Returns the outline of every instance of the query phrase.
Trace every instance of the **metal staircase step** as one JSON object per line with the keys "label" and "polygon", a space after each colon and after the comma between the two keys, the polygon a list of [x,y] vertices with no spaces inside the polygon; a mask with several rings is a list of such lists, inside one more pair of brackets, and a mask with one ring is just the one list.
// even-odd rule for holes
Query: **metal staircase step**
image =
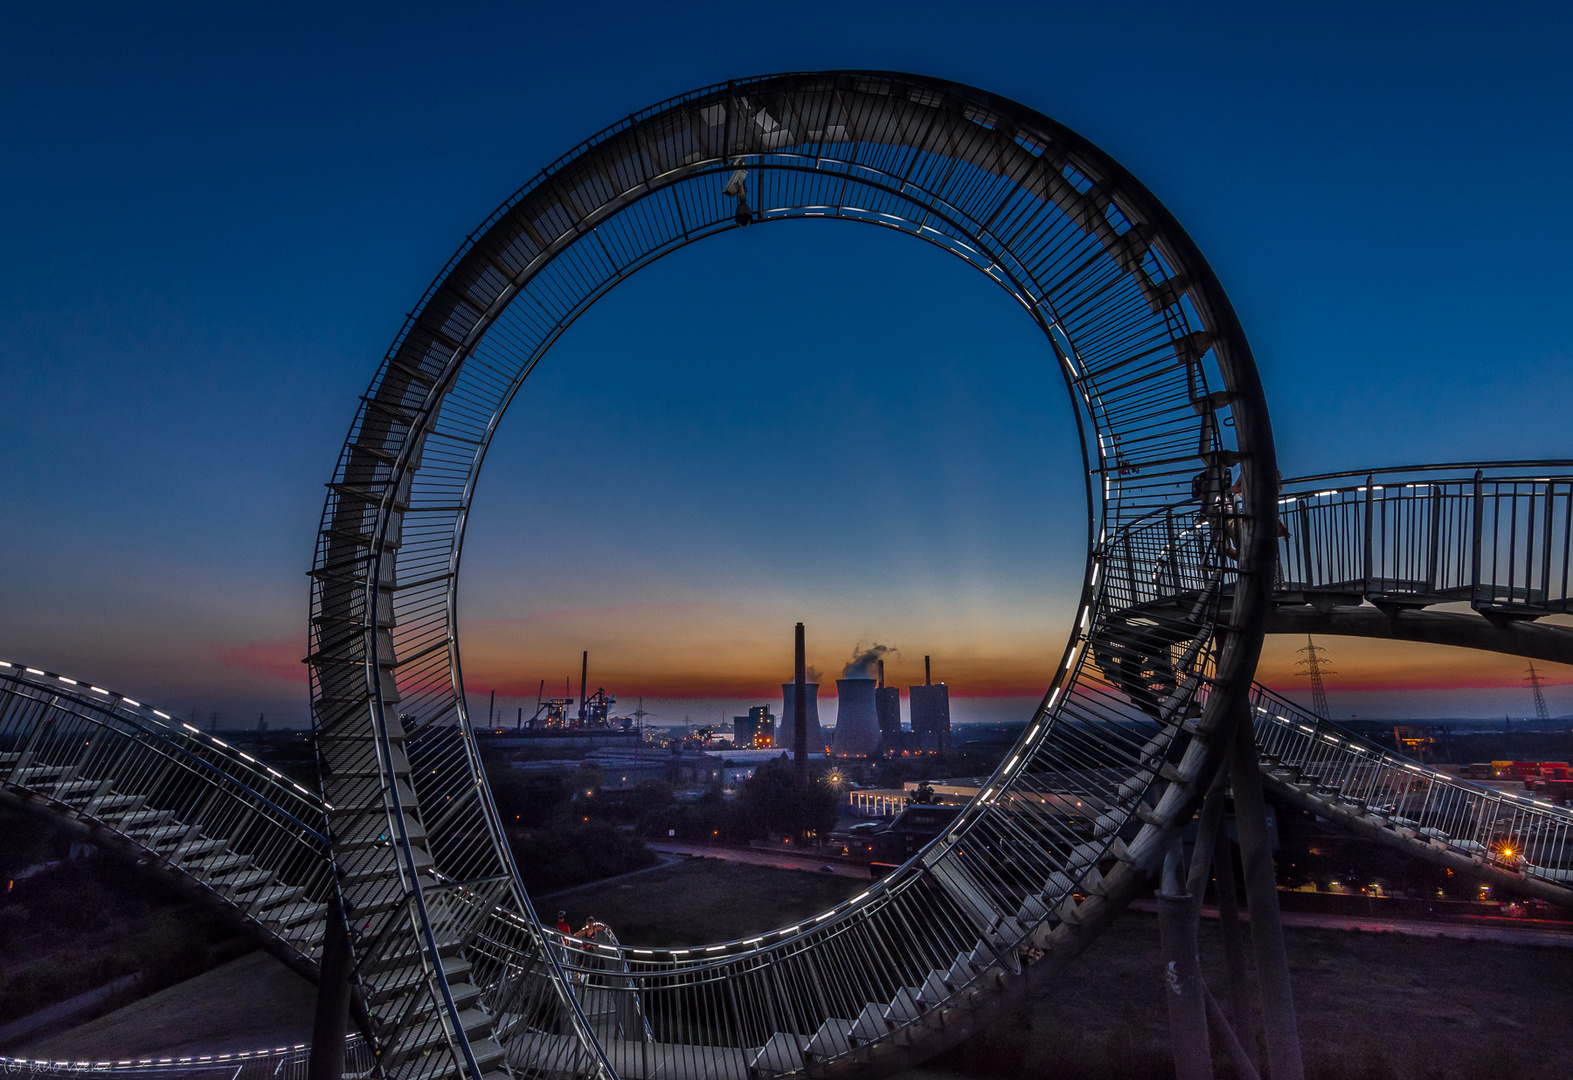
{"label": "metal staircase step", "polygon": [[248,913],[260,917],[262,912],[268,909],[285,903],[298,897],[302,891],[299,887],[280,885],[261,890],[251,899],[248,908]]}
{"label": "metal staircase step", "polygon": [[801,1035],[777,1032],[754,1054],[749,1063],[750,1072],[769,1073],[785,1073],[798,1071],[803,1068],[804,1062],[803,1052],[807,1041]]}
{"label": "metal staircase step", "polygon": [[248,891],[268,883],[274,879],[271,871],[258,869],[244,871],[233,875],[207,881],[208,885],[231,895]]}
{"label": "metal staircase step", "polygon": [[462,1009],[466,1009],[478,1002],[483,992],[481,988],[473,983],[465,981],[457,984],[450,982],[449,989],[456,1006]]}
{"label": "metal staircase step", "polygon": [[[410,951],[388,958],[384,965],[369,964],[363,969],[370,978],[373,987],[368,994],[374,1004],[383,1001],[419,984],[425,977],[425,970],[418,953]],[[459,956],[442,958],[442,970],[450,986],[465,980],[471,969],[471,963]]]}
{"label": "metal staircase step", "polygon": [[113,820],[121,832],[133,836],[165,822],[172,816],[171,812],[158,810],[136,810],[131,812],[117,816]]}
{"label": "metal staircase step", "polygon": [[[383,847],[366,849],[362,851],[350,853],[338,859],[337,864],[341,874],[341,880],[346,886],[383,877],[391,871],[396,872],[396,856],[392,849]],[[412,844],[411,851],[417,874],[435,865],[426,847]]]}
{"label": "metal staircase step", "polygon": [[902,987],[897,992],[891,1003],[883,1011],[884,1020],[893,1027],[918,1019],[924,1010],[923,1006],[919,1000],[919,991],[913,988]]}
{"label": "metal staircase step", "polygon": [[507,1051],[493,1038],[487,1038],[477,1041],[471,1041],[471,1052],[479,1069],[484,1071],[503,1062]]}
{"label": "metal staircase step", "polygon": [[91,800],[82,808],[88,813],[101,818],[105,818],[110,814],[119,810],[130,810],[138,807],[146,800],[143,796],[112,794],[107,794],[100,798]]}
{"label": "metal staircase step", "polygon": [[849,1037],[859,1043],[865,1043],[884,1038],[890,1033],[890,1027],[885,1018],[883,1010],[876,1003],[868,1003],[853,1023],[849,1031]]}
{"label": "metal staircase step", "polygon": [[926,1010],[938,1006],[950,997],[952,991],[945,985],[945,973],[936,969],[930,972],[920,988],[917,997],[920,1007]]}
{"label": "metal staircase step", "polygon": [[198,838],[178,845],[171,854],[172,858],[183,861],[201,857],[209,854],[226,850],[228,845],[226,841],[209,838]]}
{"label": "metal staircase step", "polygon": [[252,861],[248,855],[232,853],[225,853],[202,858],[185,860],[182,864],[183,869],[211,878],[220,876],[236,868],[250,866]]}
{"label": "metal staircase step", "polygon": [[973,966],[965,954],[959,954],[953,966],[948,970],[943,978],[946,985],[952,989],[965,985],[973,980],[978,972]]}
{"label": "metal staircase step", "polygon": [[58,777],[63,780],[69,780],[76,772],[76,767],[43,765],[25,767],[14,770],[10,777],[10,783],[31,786],[36,784],[41,778]]}
{"label": "metal staircase step", "polygon": [[324,918],[327,910],[327,904],[304,902],[299,903],[276,906],[261,916],[277,927],[289,927],[310,920],[320,920]]}
{"label": "metal staircase step", "polygon": [[808,1041],[804,1049],[805,1055],[811,1058],[832,1057],[849,1052],[853,1046],[851,1034],[854,1024],[850,1021],[839,1018],[830,1018],[825,1021]]}
{"label": "metal staircase step", "polygon": [[139,831],[134,834],[136,839],[145,846],[151,848],[157,848],[172,840],[177,841],[189,831],[188,827],[179,823],[172,825],[156,827]]}
{"label": "metal staircase step", "polygon": [[325,920],[302,922],[295,926],[280,931],[279,936],[303,951],[308,952],[323,941],[326,930]]}
{"label": "metal staircase step", "polygon": [[[426,1018],[407,1024],[383,1052],[385,1067],[397,1069],[398,1065],[431,1048],[447,1042],[444,1026],[432,1020],[428,1014]],[[492,1042],[493,1018],[478,1009],[463,1009],[458,1016],[459,1024],[472,1048],[475,1053],[478,1045]]]}

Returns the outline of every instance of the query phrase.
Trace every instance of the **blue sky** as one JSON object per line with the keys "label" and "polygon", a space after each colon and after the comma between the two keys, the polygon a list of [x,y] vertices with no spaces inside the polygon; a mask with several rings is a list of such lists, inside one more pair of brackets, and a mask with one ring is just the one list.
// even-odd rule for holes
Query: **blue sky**
{"label": "blue sky", "polygon": [[[718,5],[288,7],[41,5],[7,12],[0,80],[0,450],[0,654],[90,678],[175,709],[304,719],[300,674],[308,565],[323,489],[356,402],[404,315],[467,232],[542,165],[618,117],[672,94],[742,74],[841,67],[906,69],[969,82],[1022,101],[1078,129],[1121,160],[1175,212],[1213,264],[1238,309],[1263,370],[1286,474],[1450,458],[1570,457],[1573,115],[1569,17],[1561,6],[1333,5],[845,5]],[[874,230],[801,226],[751,230],[684,251],[622,286],[565,336],[505,422],[484,477],[465,562],[466,667],[506,686],[566,674],[584,641],[636,684],[670,658],[650,642],[675,638],[694,678],[725,681],[731,658],[702,661],[712,644],[789,656],[789,622],[804,618],[827,671],[861,640],[899,644],[902,680],[932,651],[979,680],[1029,681],[1058,655],[1082,549],[1068,406],[1025,317],[958,264]],[[1520,664],[1509,660],[1422,711],[1502,712]],[[1349,710],[1401,709],[1413,685],[1363,677]],[[1341,655],[1399,679],[1404,658],[1349,641]],[[1573,687],[1553,689],[1553,709],[1573,710]],[[596,528],[572,528],[580,504]]]}

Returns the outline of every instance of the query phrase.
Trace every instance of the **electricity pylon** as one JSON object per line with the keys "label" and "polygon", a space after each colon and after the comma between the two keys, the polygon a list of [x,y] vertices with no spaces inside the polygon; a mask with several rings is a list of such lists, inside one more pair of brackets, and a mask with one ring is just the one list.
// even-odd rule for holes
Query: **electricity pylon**
{"label": "electricity pylon", "polygon": [[1550,721],[1549,712],[1542,688],[1542,680],[1531,661],[1525,680],[1532,688],[1536,709],[1537,718],[1541,721]]}
{"label": "electricity pylon", "polygon": [[1329,708],[1322,676],[1329,674],[1336,674],[1336,672],[1322,666],[1326,657],[1325,650],[1319,650],[1308,634],[1307,639],[1307,647],[1296,652],[1306,654],[1306,659],[1297,662],[1297,666],[1307,668],[1301,675],[1308,675],[1312,681],[1313,712],[1325,721],[1330,718]]}

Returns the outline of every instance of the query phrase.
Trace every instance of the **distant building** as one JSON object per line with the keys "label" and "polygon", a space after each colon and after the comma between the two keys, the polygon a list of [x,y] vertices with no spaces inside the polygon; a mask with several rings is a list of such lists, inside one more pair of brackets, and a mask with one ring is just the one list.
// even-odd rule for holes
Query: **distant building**
{"label": "distant building", "polygon": [[748,715],[743,717],[733,717],[733,746],[741,749],[769,749],[775,746],[775,729],[776,719],[769,711],[767,706],[750,707]]}
{"label": "distant building", "polygon": [[877,876],[881,876],[914,856],[936,836],[946,829],[962,811],[962,806],[912,805],[903,809],[889,826],[874,833],[869,837],[872,857],[870,870]]}
{"label": "distant building", "polygon": [[880,686],[875,693],[876,710],[879,728],[883,736],[888,736],[901,730],[900,704],[900,692],[899,687]]}
{"label": "distant building", "polygon": [[951,723],[948,686],[941,683],[909,686],[909,705],[911,720],[911,730],[923,750],[943,748],[949,746],[951,735]]}

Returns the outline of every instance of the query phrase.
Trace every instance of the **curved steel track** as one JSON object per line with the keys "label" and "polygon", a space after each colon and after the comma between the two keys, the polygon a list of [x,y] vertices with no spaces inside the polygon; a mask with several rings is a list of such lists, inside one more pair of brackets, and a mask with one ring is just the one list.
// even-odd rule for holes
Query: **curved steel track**
{"label": "curved steel track", "polygon": [[[653,1077],[872,1074],[908,1065],[957,1042],[1076,956],[1144,883],[1216,771],[1240,718],[1254,715],[1269,769],[1296,790],[1405,843],[1479,843],[1481,812],[1428,819],[1406,800],[1390,813],[1369,797],[1401,764],[1344,760],[1340,779],[1305,769],[1320,743],[1267,742],[1304,719],[1249,695],[1280,556],[1275,549],[1276,468],[1265,402],[1249,349],[1224,293],[1193,243],[1152,195],[1097,147],[1032,110],[969,87],[897,73],[836,72],[763,77],[695,91],[632,116],[571,151],[514,195],[474,232],[417,305],[363,398],[330,486],[313,573],[311,672],[327,845],[354,930],[355,978],[384,1075],[483,1077],[498,1070]],[[661,255],[749,220],[761,224],[808,217],[880,225],[941,246],[989,275],[1037,321],[1075,404],[1089,480],[1089,555],[1072,639],[1023,739],[950,831],[880,884],[813,920],[756,937],[678,950],[564,942],[540,928],[512,865],[468,726],[457,641],[456,583],[464,526],[487,447],[505,409],[558,334],[613,285]],[[1534,600],[1510,572],[1488,615]],[[737,169],[747,170],[748,215],[722,190]],[[1241,472],[1242,497],[1224,497],[1232,467]],[[1141,827],[1128,845],[1116,837],[1133,818]]]}

